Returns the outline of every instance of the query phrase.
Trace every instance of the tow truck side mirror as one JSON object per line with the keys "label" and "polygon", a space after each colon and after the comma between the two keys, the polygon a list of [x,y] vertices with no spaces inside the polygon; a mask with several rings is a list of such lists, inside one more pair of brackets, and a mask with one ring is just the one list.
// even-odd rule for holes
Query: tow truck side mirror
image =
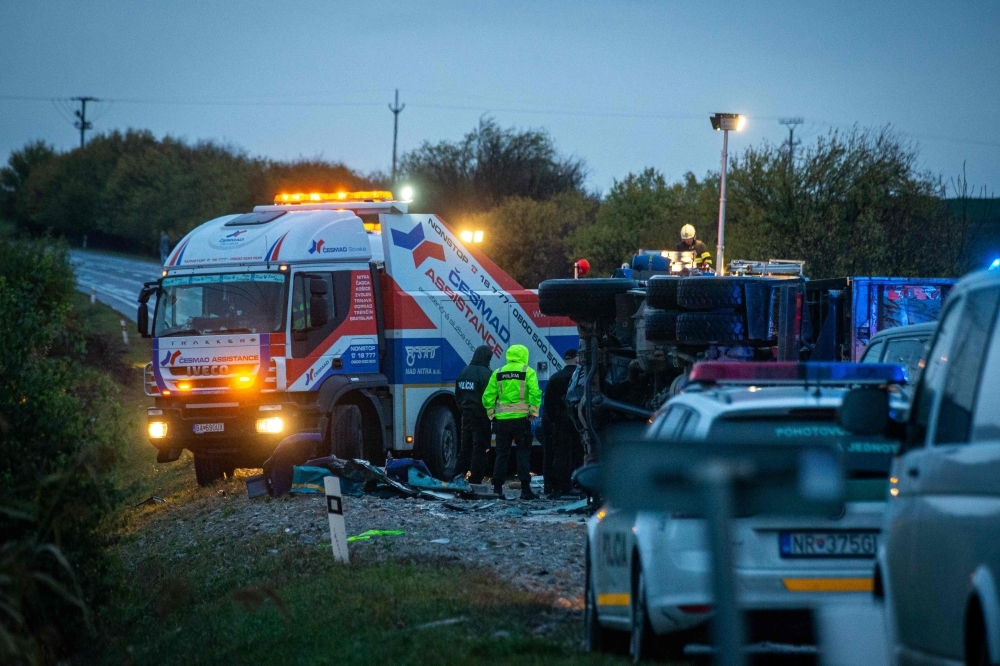
{"label": "tow truck side mirror", "polygon": [[158,282],[146,282],[138,297],[137,322],[137,328],[138,332],[142,337],[147,338],[151,337],[149,330],[149,314],[148,301],[151,296],[158,293]]}
{"label": "tow truck side mirror", "polygon": [[137,328],[140,335],[145,338],[151,337],[149,333],[149,313],[148,304],[144,302],[141,302],[138,307],[137,314]]}
{"label": "tow truck side mirror", "polygon": [[884,389],[871,387],[854,388],[845,394],[839,412],[839,422],[841,427],[854,435],[867,436],[873,436],[886,434],[890,424],[888,391]]}

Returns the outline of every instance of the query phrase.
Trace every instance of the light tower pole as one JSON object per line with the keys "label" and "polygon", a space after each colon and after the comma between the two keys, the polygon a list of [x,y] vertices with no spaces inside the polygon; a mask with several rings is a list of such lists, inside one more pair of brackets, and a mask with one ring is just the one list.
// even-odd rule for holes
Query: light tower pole
{"label": "light tower pole", "polygon": [[721,164],[720,181],[720,198],[717,243],[717,275],[725,275],[724,250],[725,215],[726,197],[726,174],[727,166],[728,134],[729,130],[738,131],[742,130],[746,119],[738,114],[726,113],[716,113],[710,118],[713,129],[723,131],[724,135]]}
{"label": "light tower pole", "polygon": [[398,121],[399,115],[405,107],[405,104],[400,105],[399,101],[398,89],[395,90],[395,105],[389,105],[389,110],[393,113],[394,117],[393,149],[392,156],[392,181],[395,185],[396,177],[397,151]]}

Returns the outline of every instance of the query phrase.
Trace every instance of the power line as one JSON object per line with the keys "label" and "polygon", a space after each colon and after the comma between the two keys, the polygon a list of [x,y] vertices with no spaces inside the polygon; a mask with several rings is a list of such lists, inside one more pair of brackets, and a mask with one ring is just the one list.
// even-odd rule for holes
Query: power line
{"label": "power line", "polygon": [[102,101],[97,98],[88,96],[78,96],[70,99],[80,102],[80,109],[73,113],[78,119],[73,125],[80,130],[80,147],[83,148],[85,144],[85,132],[93,127],[93,123],[86,120],[86,106],[88,102],[95,102]]}
{"label": "power line", "polygon": [[[492,107],[488,105],[460,105],[412,102],[408,105],[416,108],[471,111],[482,113],[517,113],[554,116],[665,120],[685,120],[702,121],[706,114],[672,114],[592,109],[577,109],[562,107],[539,108],[523,107]],[[263,107],[379,107],[379,102],[321,101],[313,102],[273,101],[259,100],[255,101],[163,98],[101,98],[101,102],[144,105]],[[922,140],[1000,148],[1000,141],[983,140],[912,133],[896,129],[900,134]],[[48,102],[52,103],[78,101],[78,98],[16,95],[0,95],[0,101]],[[819,120],[819,124],[837,128],[851,128],[850,124]],[[761,120],[783,120],[774,116],[751,116]]]}
{"label": "power line", "polygon": [[389,110],[393,113],[394,119],[393,144],[392,155],[392,182],[395,183],[396,179],[397,149],[398,123],[399,115],[405,108],[405,104],[400,105],[399,101],[398,88],[395,91],[395,105],[389,104]]}

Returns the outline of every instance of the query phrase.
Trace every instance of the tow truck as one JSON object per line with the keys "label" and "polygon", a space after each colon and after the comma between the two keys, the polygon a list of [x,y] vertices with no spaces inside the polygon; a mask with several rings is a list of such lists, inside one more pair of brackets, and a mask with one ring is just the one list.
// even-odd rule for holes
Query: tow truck
{"label": "tow truck", "polygon": [[527,345],[541,383],[562,367],[562,353],[578,344],[576,324],[568,318],[541,314],[536,291],[526,290],[437,215],[408,213],[408,203],[387,191],[280,193],[271,204],[207,221],[185,236],[169,256],[158,281],[147,283],[139,295],[138,332],[152,339],[152,361],[145,367],[145,391],[156,399],[147,412],[148,435],[161,463],[176,461],[184,449],[192,451],[198,484],[206,485],[242,467],[260,467],[284,437],[304,431],[322,434],[319,454],[366,459],[379,465],[388,452],[421,456],[437,478],[452,479],[456,464],[459,414],[454,397],[454,380],[480,344],[490,346],[499,364],[510,344]]}
{"label": "tow truck", "polygon": [[578,324],[580,363],[566,399],[589,456],[598,457],[604,430],[622,421],[645,421],[671,397],[682,392],[696,363],[705,361],[744,362],[858,361],[872,335],[892,327],[934,321],[956,279],[854,276],[810,281],[804,274],[804,262],[791,260],[737,260],[730,263],[726,274],[702,273],[673,251],[640,250],[609,278],[552,279],[539,284],[539,301],[542,314],[570,318]]}

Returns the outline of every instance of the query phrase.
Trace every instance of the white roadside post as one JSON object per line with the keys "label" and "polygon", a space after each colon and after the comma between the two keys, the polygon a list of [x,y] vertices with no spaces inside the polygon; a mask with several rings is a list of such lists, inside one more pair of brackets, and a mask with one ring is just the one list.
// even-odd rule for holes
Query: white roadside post
{"label": "white roadside post", "polygon": [[90,293],[90,303],[91,305],[95,304],[96,300],[96,287],[92,287]]}
{"label": "white roadside post", "polygon": [[129,341],[126,325],[126,321],[124,319],[120,319],[120,324],[123,342],[128,347]]}
{"label": "white roadside post", "polygon": [[325,476],[324,480],[333,555],[336,562],[349,564],[349,557],[346,538],[346,531],[343,513],[343,505],[339,478],[332,476]]}

